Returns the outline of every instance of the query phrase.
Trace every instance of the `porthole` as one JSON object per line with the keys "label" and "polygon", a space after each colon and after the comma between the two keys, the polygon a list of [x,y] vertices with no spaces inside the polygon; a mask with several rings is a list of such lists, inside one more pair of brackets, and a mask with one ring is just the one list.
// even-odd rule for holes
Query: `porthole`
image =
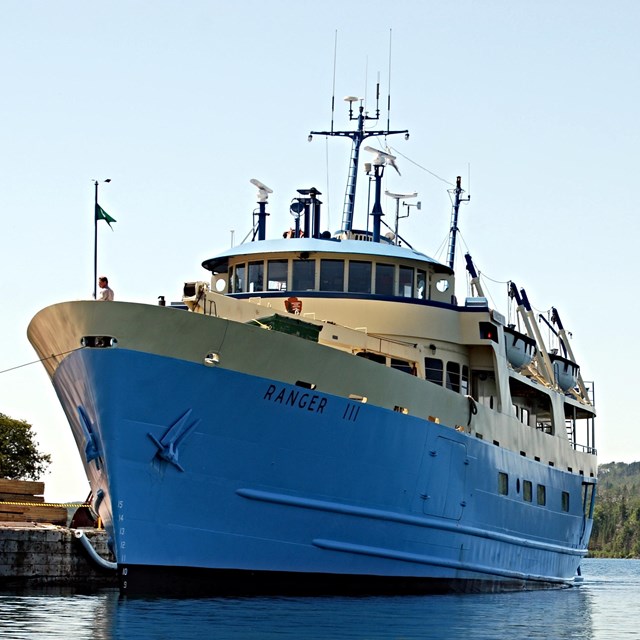
{"label": "porthole", "polygon": [[435,285],[437,290],[442,293],[446,292],[448,289],[450,284],[448,280],[446,279],[440,279]]}

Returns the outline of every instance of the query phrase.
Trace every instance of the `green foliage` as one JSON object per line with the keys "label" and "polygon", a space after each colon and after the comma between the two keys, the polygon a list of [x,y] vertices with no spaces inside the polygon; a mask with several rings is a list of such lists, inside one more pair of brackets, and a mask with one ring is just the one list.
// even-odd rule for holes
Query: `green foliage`
{"label": "green foliage", "polygon": [[31,425],[25,421],[14,419],[0,413],[0,477],[16,480],[39,480],[52,460],[49,454],[43,454],[38,451]]}
{"label": "green foliage", "polygon": [[612,462],[599,466],[597,494],[592,534],[589,548],[591,556],[602,557],[640,557],[640,461],[629,464]]}

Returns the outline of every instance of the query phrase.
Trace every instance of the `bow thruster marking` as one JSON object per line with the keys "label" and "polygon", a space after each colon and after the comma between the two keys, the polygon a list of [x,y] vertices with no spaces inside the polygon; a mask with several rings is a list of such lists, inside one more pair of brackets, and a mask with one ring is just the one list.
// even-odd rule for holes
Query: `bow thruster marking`
{"label": "bow thruster marking", "polygon": [[181,444],[200,422],[200,419],[194,421],[189,424],[189,420],[193,409],[189,409],[172,425],[170,426],[159,441],[151,432],[147,434],[158,448],[156,455],[162,459],[172,464],[181,471],[185,471],[178,461],[179,453],[178,448]]}

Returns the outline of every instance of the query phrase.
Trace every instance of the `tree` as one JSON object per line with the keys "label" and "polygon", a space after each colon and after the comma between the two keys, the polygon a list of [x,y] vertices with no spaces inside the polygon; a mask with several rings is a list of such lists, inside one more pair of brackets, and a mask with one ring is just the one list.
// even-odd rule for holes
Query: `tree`
{"label": "tree", "polygon": [[30,424],[23,420],[14,419],[0,413],[0,477],[16,480],[38,480],[51,462],[51,455],[40,453],[37,448],[37,444],[34,440],[34,433]]}

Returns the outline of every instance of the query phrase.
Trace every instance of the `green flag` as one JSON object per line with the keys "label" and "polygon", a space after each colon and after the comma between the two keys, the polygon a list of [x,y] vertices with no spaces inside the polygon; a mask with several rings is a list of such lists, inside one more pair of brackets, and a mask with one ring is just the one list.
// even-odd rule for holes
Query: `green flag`
{"label": "green flag", "polygon": [[105,220],[110,227],[112,222],[116,222],[116,220],[107,213],[100,205],[96,203],[95,208],[95,215],[96,221]]}

